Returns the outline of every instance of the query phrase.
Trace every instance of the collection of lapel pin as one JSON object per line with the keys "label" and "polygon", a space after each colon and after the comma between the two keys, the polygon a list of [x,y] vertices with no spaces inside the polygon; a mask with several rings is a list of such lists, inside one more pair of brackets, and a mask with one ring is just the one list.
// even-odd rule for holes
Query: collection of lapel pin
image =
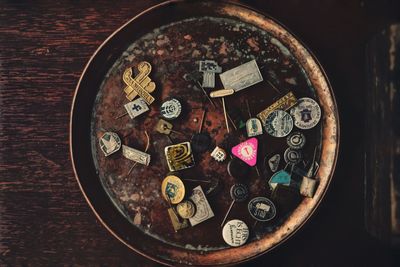
{"label": "collection of lapel pin", "polygon": [[[257,164],[259,138],[266,133],[275,138],[285,138],[287,146],[286,150],[265,157],[264,162],[270,176],[266,184],[273,191],[280,187],[295,188],[301,195],[312,198],[317,188],[316,174],[319,166],[316,161],[317,147],[315,147],[312,162],[305,163],[302,150],[306,144],[305,134],[299,130],[311,129],[317,125],[321,117],[321,109],[315,100],[305,97],[297,99],[291,91],[280,98],[274,103],[258,113],[256,117],[252,116],[248,103],[249,118],[246,122],[239,113],[228,114],[225,99],[255,84],[262,82],[263,78],[255,60],[250,61],[227,71],[223,72],[218,63],[212,60],[199,61],[199,70],[203,75],[202,84],[192,74],[187,74],[185,79],[197,83],[211,104],[216,107],[214,101],[220,100],[223,109],[226,131],[230,133],[230,124],[235,130],[246,129],[248,139],[230,147],[230,154],[221,146],[215,146],[209,156],[221,165],[230,157],[227,166],[227,173],[237,180],[243,181],[249,174],[249,169],[254,168],[261,177]],[[215,216],[207,197],[219,183],[217,178],[213,181],[186,179],[178,173],[182,170],[195,167],[195,153],[206,153],[213,142],[209,134],[201,130],[206,114],[206,108],[203,112],[199,130],[184,142],[175,144],[170,136],[172,132],[186,138],[186,133],[175,131],[171,122],[182,115],[182,103],[176,98],[170,97],[162,102],[160,108],[160,118],[155,127],[155,131],[168,137],[171,144],[164,148],[165,159],[168,167],[165,177],[161,184],[161,193],[168,205],[168,213],[173,227],[175,231],[204,222]],[[243,182],[232,184],[230,191],[231,203],[221,224],[223,240],[229,245],[234,247],[244,245],[249,237],[250,229],[243,220],[233,218],[226,222],[235,203],[248,201],[248,211],[255,223],[273,220],[278,210],[272,200],[264,196],[258,196],[249,200],[249,187]],[[157,87],[149,76],[152,68],[149,62],[140,62],[137,67],[139,73],[133,78],[133,68],[127,68],[123,74],[122,80],[125,84],[124,93],[130,102],[124,105],[126,112],[117,118],[128,115],[132,120],[148,111],[155,98],[151,94]],[[100,147],[106,158],[122,149],[123,156],[134,163],[128,174],[138,164],[145,166],[151,165],[151,155],[147,153],[150,143],[150,139],[146,131],[147,145],[144,151],[124,145],[118,135],[113,132],[105,132],[99,139]],[[211,189],[204,192],[200,184],[188,193],[185,186],[186,182],[205,183],[209,184]],[[219,74],[224,89],[207,92],[204,88],[215,88],[215,74]],[[291,179],[294,172],[303,179],[297,183]],[[287,163],[283,169],[279,169],[282,159]],[[310,166],[307,171],[303,170],[306,164]],[[303,167],[298,166],[302,161]]]}

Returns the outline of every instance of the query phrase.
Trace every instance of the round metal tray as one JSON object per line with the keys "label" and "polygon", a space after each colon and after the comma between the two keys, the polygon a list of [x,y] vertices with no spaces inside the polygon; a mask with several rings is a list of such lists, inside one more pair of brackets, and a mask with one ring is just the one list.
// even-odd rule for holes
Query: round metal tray
{"label": "round metal tray", "polygon": [[[336,164],[339,142],[339,122],[336,104],[328,79],[315,58],[303,44],[278,22],[248,7],[232,3],[169,1],[144,11],[120,28],[105,41],[95,53],[85,68],[77,87],[71,112],[70,145],[74,171],[83,194],[98,218],[111,233],[127,246],[142,255],[164,264],[181,265],[219,265],[239,263],[263,254],[286,240],[308,220],[319,204],[328,188]],[[311,97],[321,105],[322,117],[320,122],[314,129],[302,131],[308,139],[303,153],[309,160],[317,147],[317,159],[320,167],[316,176],[319,182],[314,198],[305,198],[295,195],[295,204],[279,200],[276,204],[278,212],[273,221],[256,224],[247,211],[247,203],[237,203],[228,218],[242,219],[249,225],[251,233],[249,240],[243,247],[231,248],[225,244],[222,238],[220,224],[230,203],[229,188],[235,181],[226,171],[227,161],[220,165],[209,156],[210,151],[195,155],[196,164],[195,168],[179,172],[182,177],[196,179],[219,179],[220,184],[219,191],[207,197],[215,214],[213,218],[198,225],[175,232],[169,222],[167,211],[168,205],[160,195],[161,180],[167,175],[168,169],[164,156],[164,147],[170,144],[169,138],[152,130],[160,117],[159,108],[162,100],[172,96],[180,99],[184,105],[184,116],[173,122],[175,130],[191,135],[197,131],[203,108],[207,108],[203,131],[210,133],[214,144],[221,144],[230,147],[246,139],[245,130],[238,129],[227,135],[221,105],[217,100],[217,108],[212,107],[198,87],[182,77],[196,70],[198,61],[204,59],[215,59],[225,71],[255,58],[260,68],[264,81],[226,99],[228,111],[240,111],[245,120],[265,109],[285,93],[291,91],[298,97]],[[151,111],[134,120],[127,116],[116,119],[124,110],[123,106],[127,101],[123,92],[122,73],[128,67],[134,67],[144,59],[154,66],[150,76],[158,87],[152,94],[156,100],[150,107]],[[149,166],[138,166],[128,175],[132,162],[122,157],[121,153],[105,158],[98,145],[98,138],[106,131],[115,131],[122,139],[122,143],[141,150],[146,146],[145,131],[151,136],[149,152],[152,158]],[[267,183],[271,174],[263,163],[264,156],[280,153],[282,157],[287,139],[270,137],[265,133],[259,138],[260,146],[258,165],[260,175],[253,169],[248,178],[251,197],[272,195]],[[178,134],[171,137],[174,143],[190,141],[190,137]],[[187,183],[187,192],[199,184]],[[206,192],[208,184],[201,184]]]}

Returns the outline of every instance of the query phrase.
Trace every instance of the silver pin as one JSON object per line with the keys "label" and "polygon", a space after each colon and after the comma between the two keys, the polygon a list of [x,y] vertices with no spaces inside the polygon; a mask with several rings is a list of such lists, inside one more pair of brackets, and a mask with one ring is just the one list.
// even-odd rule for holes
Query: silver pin
{"label": "silver pin", "polygon": [[214,88],[215,86],[215,73],[220,73],[222,72],[222,68],[215,61],[211,60],[205,60],[199,62],[199,71],[203,73],[203,82],[202,86],[205,88]]}
{"label": "silver pin", "polygon": [[[146,147],[144,152],[146,153],[148,151],[150,144],[150,138],[146,130],[145,133],[147,141]],[[133,170],[138,163],[139,162],[135,162],[129,170],[127,175],[130,175]]]}

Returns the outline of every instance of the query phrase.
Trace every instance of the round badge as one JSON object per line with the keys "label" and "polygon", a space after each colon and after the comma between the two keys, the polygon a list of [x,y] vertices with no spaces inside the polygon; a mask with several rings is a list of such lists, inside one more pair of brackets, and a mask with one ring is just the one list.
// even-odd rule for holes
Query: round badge
{"label": "round badge", "polygon": [[275,217],[276,213],[276,209],[274,203],[273,205],[272,201],[265,197],[258,197],[251,199],[248,204],[248,210],[250,214],[254,219],[258,221],[265,222],[271,220]]}
{"label": "round badge", "polygon": [[288,135],[291,131],[293,128],[293,120],[289,113],[286,112],[282,110],[275,110],[268,114],[265,124],[266,124],[266,130],[271,136],[278,137],[284,137]]}
{"label": "round badge", "polygon": [[235,219],[227,222],[224,226],[222,230],[222,235],[225,242],[229,245],[233,247],[237,247],[242,245],[245,244],[248,239],[249,235],[249,229],[247,225],[242,221],[237,219]]}
{"label": "round badge", "polygon": [[294,119],[294,123],[297,128],[302,129],[310,129],[316,126],[320,120],[321,118],[321,111],[320,107],[316,101],[310,98],[304,97],[306,98],[300,98],[298,101],[296,106],[292,108],[290,112]]}
{"label": "round badge", "polygon": [[162,180],[161,190],[163,197],[168,201],[169,199],[172,204],[176,204],[180,203],[183,199],[185,194],[185,189],[184,185],[182,181],[179,177],[172,175],[168,175],[170,176],[165,177],[163,181]]}
{"label": "round badge", "polygon": [[196,209],[195,205],[191,201],[187,200],[180,202],[176,207],[178,213],[183,219],[187,219],[193,217],[195,213]]}
{"label": "round badge", "polygon": [[113,132],[105,132],[102,136],[99,141],[100,147],[106,157],[118,151],[121,147],[121,140],[117,134]]}
{"label": "round badge", "polygon": [[246,178],[250,171],[250,167],[246,163],[241,160],[237,158],[232,158],[234,159],[230,160],[227,166],[228,174],[236,179],[241,180]]}
{"label": "round badge", "polygon": [[246,200],[248,198],[249,194],[249,192],[247,186],[243,184],[235,184],[231,187],[230,192],[231,199],[238,202],[242,202]]}
{"label": "round badge", "polygon": [[306,140],[304,134],[303,134],[300,132],[292,132],[287,138],[287,143],[290,148],[295,149],[300,149],[304,147]]}
{"label": "round badge", "polygon": [[299,163],[302,159],[302,154],[300,150],[296,150],[289,148],[287,148],[284,153],[284,158],[285,162],[291,164],[295,164]]}
{"label": "round badge", "polygon": [[181,103],[177,100],[177,99],[173,98],[162,103],[160,113],[161,111],[161,115],[165,118],[171,120],[178,118],[181,113],[182,109]]}
{"label": "round badge", "polygon": [[211,144],[212,140],[209,134],[207,133],[197,133],[193,135],[190,142],[191,144],[192,149],[196,152],[200,152],[201,153],[207,151]]}

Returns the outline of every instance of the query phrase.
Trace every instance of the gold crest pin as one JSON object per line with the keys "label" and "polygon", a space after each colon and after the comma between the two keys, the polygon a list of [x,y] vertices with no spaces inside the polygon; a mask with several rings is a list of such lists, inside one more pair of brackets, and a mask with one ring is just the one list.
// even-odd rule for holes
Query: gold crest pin
{"label": "gold crest pin", "polygon": [[139,63],[137,67],[139,72],[139,73],[136,77],[132,78],[133,71],[132,68],[127,68],[124,72],[123,76],[123,80],[127,86],[124,89],[127,99],[131,101],[138,95],[149,105],[156,99],[149,94],[155,90],[156,86],[149,76],[152,68],[149,62],[144,61]]}

